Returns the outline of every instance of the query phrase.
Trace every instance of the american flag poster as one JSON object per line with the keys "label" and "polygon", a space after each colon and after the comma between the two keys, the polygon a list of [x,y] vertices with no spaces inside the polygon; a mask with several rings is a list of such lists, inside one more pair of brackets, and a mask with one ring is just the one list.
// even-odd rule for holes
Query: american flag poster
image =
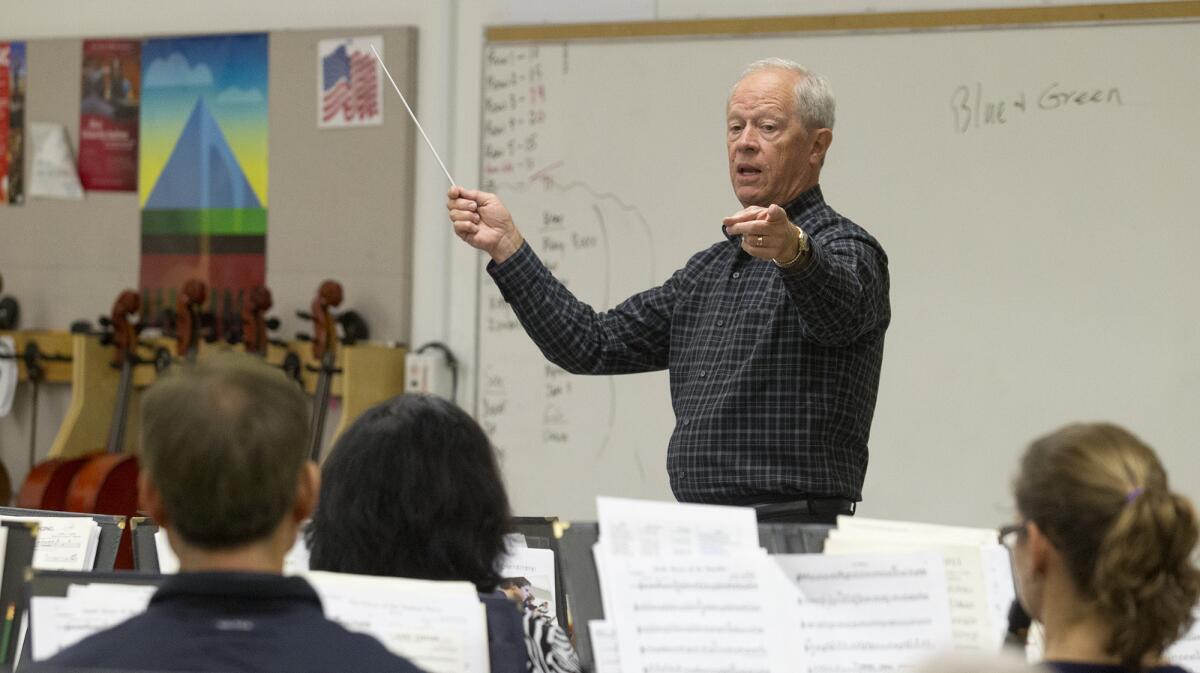
{"label": "american flag poster", "polygon": [[342,128],[381,125],[383,118],[382,98],[383,90],[382,73],[370,47],[374,45],[382,59],[384,55],[382,35],[352,38],[321,40],[318,44],[318,92],[317,115],[319,128]]}

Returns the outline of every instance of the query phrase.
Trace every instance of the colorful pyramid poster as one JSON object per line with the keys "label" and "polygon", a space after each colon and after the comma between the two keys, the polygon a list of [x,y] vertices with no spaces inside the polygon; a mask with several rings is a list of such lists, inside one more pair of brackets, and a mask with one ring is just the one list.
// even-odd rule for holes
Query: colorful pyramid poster
{"label": "colorful pyramid poster", "polygon": [[173,309],[176,292],[188,278],[200,278],[210,285],[208,309],[220,316],[238,313],[245,290],[265,281],[265,241],[267,217],[268,109],[268,36],[264,34],[147,40],[143,45],[138,184],[142,229],[140,284],[145,314],[155,320],[163,309]]}

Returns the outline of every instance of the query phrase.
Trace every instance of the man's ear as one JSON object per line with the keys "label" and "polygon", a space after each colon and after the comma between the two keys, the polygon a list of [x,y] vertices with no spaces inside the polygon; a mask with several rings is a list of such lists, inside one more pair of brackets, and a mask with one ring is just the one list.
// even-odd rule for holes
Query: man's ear
{"label": "man's ear", "polygon": [[813,131],[814,138],[810,158],[810,163],[815,166],[822,166],[824,162],[826,154],[832,142],[832,130],[828,128],[821,128]]}
{"label": "man's ear", "polygon": [[139,504],[140,508],[149,515],[158,526],[168,528],[170,524],[163,501],[161,493],[152,480],[148,472],[144,469],[139,472],[138,482]]}
{"label": "man's ear", "polygon": [[296,522],[300,522],[310,519],[316,507],[320,489],[320,471],[318,465],[312,461],[306,461],[302,467],[298,479],[296,496],[293,507],[293,517]]}

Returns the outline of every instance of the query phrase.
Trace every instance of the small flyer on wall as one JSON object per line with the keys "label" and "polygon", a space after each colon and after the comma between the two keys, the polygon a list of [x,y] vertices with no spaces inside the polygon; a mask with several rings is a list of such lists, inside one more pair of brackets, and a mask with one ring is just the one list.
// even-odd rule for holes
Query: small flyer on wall
{"label": "small flyer on wall", "polygon": [[371,48],[372,44],[379,53],[380,58],[384,57],[382,35],[351,38],[321,40],[318,44],[318,89],[317,94],[318,128],[345,128],[381,125],[383,120],[382,87],[382,74]]}
{"label": "small flyer on wall", "polygon": [[23,203],[25,190],[24,181],[24,138],[25,96],[27,85],[27,68],[25,42],[0,42],[0,205]]}
{"label": "small flyer on wall", "polygon": [[84,190],[133,191],[137,190],[140,82],[140,42],[135,40],[84,40],[83,47],[79,157],[79,174]]}

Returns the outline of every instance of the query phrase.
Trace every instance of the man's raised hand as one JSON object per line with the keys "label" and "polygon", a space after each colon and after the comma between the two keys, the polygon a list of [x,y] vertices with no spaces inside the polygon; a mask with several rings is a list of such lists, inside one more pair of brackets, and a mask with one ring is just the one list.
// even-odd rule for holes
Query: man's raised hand
{"label": "man's raised hand", "polygon": [[489,254],[496,263],[504,262],[521,247],[524,239],[514,223],[508,210],[495,194],[453,186],[447,193],[447,207],[456,235],[470,245]]}

